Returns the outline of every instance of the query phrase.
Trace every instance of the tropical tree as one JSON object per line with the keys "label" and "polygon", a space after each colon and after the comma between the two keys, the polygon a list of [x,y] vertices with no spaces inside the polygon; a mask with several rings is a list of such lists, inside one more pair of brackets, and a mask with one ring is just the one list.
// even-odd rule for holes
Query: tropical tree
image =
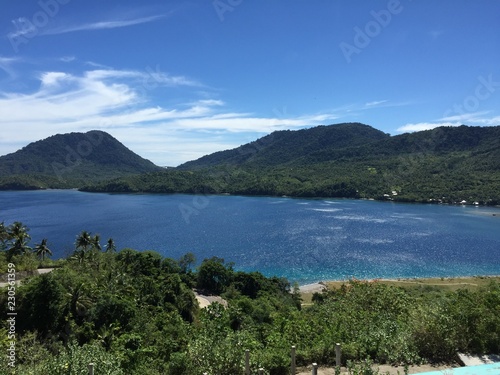
{"label": "tropical tree", "polygon": [[52,251],[48,248],[47,243],[48,240],[44,238],[45,239],[42,239],[41,243],[35,245],[34,251],[36,255],[40,258],[41,258],[42,262],[44,261],[46,255],[52,256]]}
{"label": "tropical tree", "polygon": [[100,236],[101,235],[97,234],[92,238],[92,244],[93,248],[99,251],[102,251],[102,248],[100,242]]}
{"label": "tropical tree", "polygon": [[91,233],[86,231],[82,231],[77,237],[75,244],[75,246],[76,250],[80,250],[84,253],[86,253],[88,249],[92,247],[93,243],[93,238],[91,237]]}
{"label": "tropical tree", "polygon": [[35,278],[29,284],[25,290],[25,294],[22,300],[19,310],[22,318],[21,321],[20,331],[27,330],[36,330],[44,337],[50,332],[56,333],[61,332],[65,324],[64,313],[65,291],[59,279],[51,273],[48,273]]}
{"label": "tropical tree", "polygon": [[88,253],[87,258],[90,263],[95,269],[99,270],[100,266],[100,253],[102,249],[100,242],[100,238],[101,239],[99,234],[93,235],[95,236],[90,236],[90,232],[89,234],[90,240],[90,250],[86,252]]}
{"label": "tropical tree", "polygon": [[21,255],[27,252],[32,249],[28,245],[31,238],[29,234],[28,235],[29,228],[28,228],[20,222],[15,222],[7,228],[7,233],[9,238],[11,242],[8,250],[9,254],[9,258],[15,255]]}
{"label": "tropical tree", "polygon": [[107,241],[106,246],[106,252],[112,252],[116,251],[116,246],[114,240],[111,238],[110,237]]}
{"label": "tropical tree", "polygon": [[185,254],[179,259],[179,265],[183,273],[186,273],[191,270],[192,266],[196,263],[196,259],[194,254],[191,252],[189,252]]}
{"label": "tropical tree", "polygon": [[213,257],[209,259],[204,259],[198,269],[197,282],[197,288],[216,295],[220,295],[230,283],[234,273],[232,267],[232,263],[225,263],[224,259],[216,257]]}

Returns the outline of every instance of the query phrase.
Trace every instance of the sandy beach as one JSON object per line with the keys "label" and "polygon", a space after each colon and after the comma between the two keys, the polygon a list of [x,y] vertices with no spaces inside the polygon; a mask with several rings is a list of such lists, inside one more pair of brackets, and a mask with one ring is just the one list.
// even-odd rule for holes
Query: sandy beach
{"label": "sandy beach", "polygon": [[[482,287],[486,287],[493,281],[500,282],[500,276],[470,276],[466,277],[419,278],[399,278],[391,279],[387,278],[379,279],[355,279],[358,281],[382,283],[386,285],[402,287],[410,289],[419,288],[437,288],[441,290],[454,291],[460,289],[468,289],[473,290]],[[349,280],[330,280],[328,281],[321,281],[299,286],[303,301],[302,305],[305,306],[311,305],[312,301],[312,297],[314,293],[319,293],[328,289],[332,290],[340,288],[344,284],[349,283]]]}
{"label": "sandy beach", "polygon": [[[492,275],[490,276],[468,276],[446,277],[401,278],[388,278],[359,280],[357,281],[376,282],[396,286],[430,286],[441,287],[447,289],[471,288],[475,288],[488,285],[492,281],[500,282],[500,276],[496,275]],[[332,280],[330,281],[318,282],[322,285],[325,285],[329,288],[337,288],[350,281],[346,280]]]}
{"label": "sandy beach", "polygon": [[317,283],[313,283],[300,286],[299,287],[301,293],[312,293],[321,292],[326,289],[327,289],[327,287],[323,282],[319,282]]}

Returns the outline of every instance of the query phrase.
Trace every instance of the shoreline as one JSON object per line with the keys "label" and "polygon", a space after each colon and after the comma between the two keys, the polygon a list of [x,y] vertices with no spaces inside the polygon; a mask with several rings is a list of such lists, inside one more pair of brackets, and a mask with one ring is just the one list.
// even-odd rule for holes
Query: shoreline
{"label": "shoreline", "polygon": [[[82,187],[64,188],[54,188],[50,187],[42,188],[10,189],[0,189],[0,191],[12,192],[35,191],[76,191],[84,193],[101,194],[122,194],[126,195],[143,194],[159,195],[163,194],[170,195],[180,194],[184,195],[215,196],[231,196],[254,197],[288,198],[293,199],[334,199],[357,200],[381,202],[404,204],[434,205],[491,208],[500,209],[500,204],[490,204],[482,202],[468,201],[441,201],[438,199],[398,199],[382,197],[332,197],[316,196],[306,197],[293,195],[251,194],[234,194],[225,192],[208,194],[201,192],[197,193],[181,192],[168,193],[164,192],[142,191],[107,191],[86,189],[83,185]],[[500,216],[499,214],[493,212],[491,216]]]}
{"label": "shoreline", "polygon": [[343,279],[319,281],[314,283],[310,283],[299,286],[300,292],[304,294],[310,294],[323,291],[329,289],[335,289],[354,280],[356,281],[372,283],[377,282],[393,285],[423,286],[450,287],[450,288],[467,286],[472,287],[476,287],[495,280],[500,282],[500,275],[476,275],[472,276],[423,277],[378,278],[372,279],[359,279],[355,278],[349,279]]}

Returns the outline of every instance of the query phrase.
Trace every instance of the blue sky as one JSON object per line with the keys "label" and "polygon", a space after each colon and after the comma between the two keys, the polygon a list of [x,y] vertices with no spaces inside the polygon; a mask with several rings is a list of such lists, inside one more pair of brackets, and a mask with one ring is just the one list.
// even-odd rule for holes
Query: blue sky
{"label": "blue sky", "polygon": [[462,124],[486,126],[500,125],[500,2],[496,0],[473,1],[447,0],[332,1],[328,0],[202,0],[182,1],[156,0],[130,1],[106,0],[0,0],[0,155],[13,152],[30,142],[55,134],[96,129],[107,131],[134,151],[160,165],[174,166],[212,152],[236,147],[276,130],[346,122],[362,122],[391,134]]}

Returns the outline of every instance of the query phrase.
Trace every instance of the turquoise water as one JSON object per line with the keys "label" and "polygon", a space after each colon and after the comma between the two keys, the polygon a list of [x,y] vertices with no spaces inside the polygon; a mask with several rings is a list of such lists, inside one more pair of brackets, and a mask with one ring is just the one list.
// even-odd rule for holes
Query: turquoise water
{"label": "turquoise water", "polygon": [[455,375],[500,375],[500,363],[491,363],[493,364],[488,364],[455,368],[447,370],[439,371],[435,371],[422,373],[419,375],[442,375],[446,374]]}
{"label": "turquoise water", "polygon": [[113,237],[119,248],[128,247],[140,250],[155,250],[166,256],[177,258],[189,251],[194,253],[199,261],[207,257],[216,256],[235,263],[235,269],[261,272],[267,275],[283,276],[302,284],[326,279],[416,277],[441,276],[500,275],[500,210],[496,208],[403,204],[369,201],[351,200],[224,196],[94,194],[75,191],[53,191],[0,192],[0,221],[10,224],[14,221],[21,221],[31,228],[32,245],[46,237],[56,259],[71,254],[76,236],[83,230],[101,234],[104,244],[107,238]]}

